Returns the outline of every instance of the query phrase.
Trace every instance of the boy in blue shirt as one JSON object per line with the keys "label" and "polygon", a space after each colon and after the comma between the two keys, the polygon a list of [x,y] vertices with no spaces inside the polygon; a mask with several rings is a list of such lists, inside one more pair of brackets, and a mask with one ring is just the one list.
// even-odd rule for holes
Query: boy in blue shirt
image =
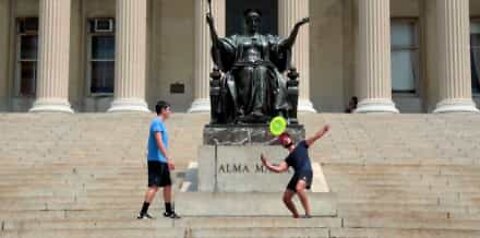
{"label": "boy in blue shirt", "polygon": [[170,171],[175,169],[175,166],[171,158],[168,153],[168,148],[169,146],[167,129],[164,123],[171,115],[170,105],[164,101],[159,101],[155,107],[157,115],[152,121],[150,125],[148,143],[148,152],[147,156],[148,164],[148,188],[145,195],[145,200],[137,219],[152,219],[153,217],[148,214],[148,209],[154,198],[158,188],[163,187],[163,196],[165,204],[165,210],[164,217],[175,219],[181,218],[175,213],[172,203],[172,182],[170,174]]}
{"label": "boy in blue shirt", "polygon": [[292,201],[293,196],[297,194],[305,211],[305,218],[311,218],[310,204],[307,195],[306,190],[309,190],[312,184],[313,174],[311,163],[308,152],[309,147],[313,145],[317,140],[321,138],[330,130],[330,126],[326,125],[311,137],[305,140],[300,141],[299,143],[295,145],[289,134],[285,132],[279,136],[278,140],[283,147],[289,151],[289,155],[279,165],[275,165],[269,162],[263,154],[261,154],[261,160],[264,166],[269,170],[276,173],[280,173],[288,171],[289,166],[293,168],[294,174],[288,184],[283,196],[283,202],[290,211],[295,219],[300,217],[294,203]]}

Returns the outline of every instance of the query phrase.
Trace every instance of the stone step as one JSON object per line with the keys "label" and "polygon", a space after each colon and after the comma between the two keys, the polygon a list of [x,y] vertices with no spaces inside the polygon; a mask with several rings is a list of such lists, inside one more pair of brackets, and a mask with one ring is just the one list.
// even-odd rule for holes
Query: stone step
{"label": "stone step", "polygon": [[124,229],[117,227],[112,229],[72,229],[50,230],[44,230],[40,231],[36,230],[12,231],[0,231],[0,236],[3,238],[55,238],[60,237],[79,238],[83,238],[87,237],[92,238],[103,238],[107,237],[124,238],[185,238],[186,231],[182,228],[153,228],[147,229],[143,228],[137,229]]}
{"label": "stone step", "polygon": [[337,204],[339,212],[344,211],[353,211],[357,210],[364,211],[383,211],[383,210],[391,212],[411,211],[418,212],[427,212],[431,211],[438,212],[465,213],[463,214],[475,214],[476,211],[480,211],[480,208],[463,204],[436,205],[414,204],[399,204],[378,202],[374,203],[353,203],[339,203]]}
{"label": "stone step", "polygon": [[385,217],[380,216],[376,217],[350,217],[344,218],[343,227],[360,228],[386,228],[409,229],[442,229],[465,230],[470,230],[480,231],[480,220],[469,219],[463,220],[455,219],[457,220],[447,219],[430,219],[420,220],[415,218],[401,217]]}
{"label": "stone step", "polygon": [[403,229],[381,228],[333,228],[329,230],[330,234],[329,238],[397,238],[403,238],[407,237],[412,238],[451,238],[455,237],[468,238],[476,238],[480,237],[480,231],[471,231],[448,229]]}
{"label": "stone step", "polygon": [[229,229],[217,228],[200,228],[198,229],[192,229],[189,233],[190,237],[195,238],[244,238],[248,237],[271,238],[291,238],[298,237],[321,238],[329,238],[329,230],[321,228],[249,228],[235,229],[227,228]]}
{"label": "stone step", "polygon": [[[281,193],[193,193],[178,193],[175,200],[178,211],[187,216],[285,216],[289,215],[281,200]],[[142,198],[140,192],[138,196],[126,197],[122,199],[114,199],[106,197],[98,198],[63,198],[39,200],[35,199],[31,200],[16,201],[15,199],[0,203],[0,212],[17,211],[83,210],[108,209],[127,209],[136,210],[138,205]],[[312,209],[312,214],[316,216],[336,216],[336,194],[310,193],[310,198]]]}

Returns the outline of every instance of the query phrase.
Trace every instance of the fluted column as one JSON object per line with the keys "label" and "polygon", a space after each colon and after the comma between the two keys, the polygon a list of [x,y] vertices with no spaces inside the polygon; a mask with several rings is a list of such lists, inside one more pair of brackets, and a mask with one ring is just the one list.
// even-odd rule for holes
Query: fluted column
{"label": "fluted column", "polygon": [[39,29],[39,61],[37,91],[37,98],[29,112],[62,112],[73,113],[68,98],[69,65],[70,47],[70,28],[71,0],[40,0],[39,5],[39,16],[40,20]]}
{"label": "fluted column", "polygon": [[116,29],[115,64],[115,85],[114,90],[115,98],[108,112],[129,111],[149,111],[145,101],[146,61],[146,44],[147,4],[147,0],[116,0],[116,19],[117,25]]}
{"label": "fluted column", "polygon": [[360,101],[358,105],[357,113],[385,112],[390,113],[394,113],[398,112],[391,98],[391,53],[390,30],[390,1],[386,0],[358,0],[359,20],[357,44],[358,59],[357,57],[357,76],[359,91]]}
{"label": "fluted column", "polygon": [[437,20],[438,60],[440,100],[434,112],[438,113],[457,112],[476,112],[478,111],[472,99],[471,78],[470,46],[469,35],[469,0],[438,0],[436,8]]}
{"label": "fluted column", "polygon": [[[206,14],[208,11],[208,5],[207,0],[195,0],[195,77],[195,88],[194,92],[195,98],[189,110],[189,112],[193,113],[206,112],[210,111],[209,88],[210,77],[209,76],[212,70],[214,64],[211,58],[211,42],[210,33],[206,21]],[[212,14],[215,20],[215,25],[220,37],[225,35],[226,21],[226,15],[225,0],[212,0]]]}
{"label": "fluted column", "polygon": [[[316,112],[310,99],[310,43],[309,39],[310,35],[310,24],[306,24],[301,27],[293,49],[292,63],[297,69],[300,74],[299,97],[298,111]],[[309,0],[279,0],[278,3],[278,18],[279,34],[284,37],[288,37],[296,22],[304,18],[309,16]]]}

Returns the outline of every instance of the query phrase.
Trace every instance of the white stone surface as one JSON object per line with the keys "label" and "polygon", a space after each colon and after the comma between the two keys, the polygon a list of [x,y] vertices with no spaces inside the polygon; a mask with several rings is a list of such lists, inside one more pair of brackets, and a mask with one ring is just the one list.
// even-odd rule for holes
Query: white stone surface
{"label": "white stone surface", "polygon": [[[211,41],[210,32],[206,19],[206,14],[208,11],[208,6],[207,1],[195,1],[195,59],[194,78],[195,86],[194,96],[195,98],[188,112],[193,113],[209,112],[210,110],[209,94],[210,90],[210,73],[212,72],[214,64],[211,58],[211,49],[212,45]],[[214,18],[215,26],[219,37],[224,37],[226,28],[226,5],[225,0],[212,0],[212,14]]]}
{"label": "white stone surface", "polygon": [[390,1],[372,0],[363,0],[358,2],[359,15],[358,15],[359,21],[357,43],[357,50],[358,54],[357,59],[357,88],[360,98],[356,113],[382,112],[388,112],[386,113],[398,112],[391,98],[391,57],[390,26]]}
{"label": "white stone surface", "polygon": [[438,70],[440,97],[441,101],[436,105],[435,113],[464,112],[479,112],[472,98],[471,79],[470,35],[469,0],[438,0],[436,4],[437,24],[438,54],[439,59]]}
{"label": "white stone surface", "polygon": [[[294,44],[292,55],[292,65],[296,67],[300,75],[299,82],[300,80],[299,89],[299,100],[298,111],[311,112],[316,112],[310,98],[310,26],[311,22],[302,26],[298,34],[295,45]],[[288,37],[295,24],[302,19],[310,16],[310,0],[278,0],[279,7],[278,13],[279,31],[280,36],[284,37]]]}
{"label": "white stone surface", "polygon": [[68,100],[70,45],[71,0],[60,1],[52,0],[40,0],[40,11],[39,33],[38,80],[36,93],[37,97],[30,112],[61,112],[74,113]]}
{"label": "white stone surface", "polygon": [[146,77],[146,67],[147,63],[146,59],[147,29],[147,0],[116,0],[116,11],[117,15],[116,20],[116,30],[115,63],[115,86],[114,90],[115,98],[111,105],[109,112],[127,111],[138,111],[149,112],[146,101],[145,103]]}
{"label": "white stone surface", "polygon": [[[198,166],[198,191],[223,192],[283,192],[285,189],[293,174],[292,168],[288,172],[279,174],[268,171],[261,163],[259,154],[263,153],[274,163],[278,164],[288,156],[288,151],[279,146],[218,146],[215,152],[215,146],[201,146],[199,149]],[[329,188],[323,176],[323,172],[319,164],[314,164],[311,169],[315,168],[314,174],[319,173],[313,179],[311,192],[328,192]]]}

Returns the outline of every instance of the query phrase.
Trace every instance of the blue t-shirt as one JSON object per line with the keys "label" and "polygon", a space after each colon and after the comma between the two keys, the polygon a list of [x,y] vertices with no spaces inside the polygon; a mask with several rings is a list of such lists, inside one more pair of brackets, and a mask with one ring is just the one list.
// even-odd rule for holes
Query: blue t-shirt
{"label": "blue t-shirt", "polygon": [[293,168],[295,172],[313,171],[312,170],[311,164],[308,152],[308,146],[305,140],[304,140],[300,142],[299,142],[293,151],[289,154],[285,160],[287,164]]}
{"label": "blue t-shirt", "polygon": [[168,161],[159,149],[155,138],[155,133],[160,133],[162,141],[167,150],[168,148],[168,133],[164,123],[160,118],[157,117],[152,120],[149,131],[148,146],[148,152],[147,157],[148,161],[156,161],[163,162],[167,163]]}

